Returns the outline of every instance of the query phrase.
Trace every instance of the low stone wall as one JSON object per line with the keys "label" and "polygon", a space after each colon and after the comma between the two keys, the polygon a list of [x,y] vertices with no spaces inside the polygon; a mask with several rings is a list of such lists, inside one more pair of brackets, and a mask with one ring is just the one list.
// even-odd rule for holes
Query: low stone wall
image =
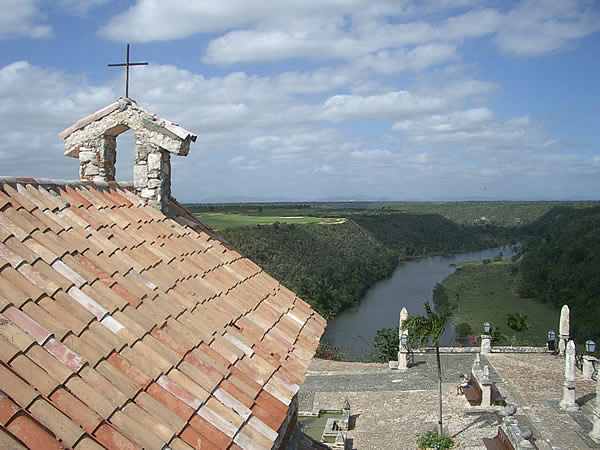
{"label": "low stone wall", "polygon": [[[515,346],[494,346],[490,348],[492,353],[553,353],[546,347]],[[439,349],[440,353],[480,353],[482,349],[478,346],[474,346],[472,347],[440,347]],[[428,353],[435,353],[435,347],[424,347],[426,348],[412,349],[411,350],[414,354]]]}

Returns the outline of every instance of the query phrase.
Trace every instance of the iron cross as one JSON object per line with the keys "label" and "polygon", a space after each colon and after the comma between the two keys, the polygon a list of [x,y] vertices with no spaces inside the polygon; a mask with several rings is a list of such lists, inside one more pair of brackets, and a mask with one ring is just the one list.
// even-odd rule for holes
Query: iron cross
{"label": "iron cross", "polygon": [[130,62],[130,44],[127,44],[126,62],[122,63],[108,64],[108,67],[113,67],[126,66],[126,98],[129,98],[128,92],[129,86],[129,67],[132,66],[148,65],[148,62]]}

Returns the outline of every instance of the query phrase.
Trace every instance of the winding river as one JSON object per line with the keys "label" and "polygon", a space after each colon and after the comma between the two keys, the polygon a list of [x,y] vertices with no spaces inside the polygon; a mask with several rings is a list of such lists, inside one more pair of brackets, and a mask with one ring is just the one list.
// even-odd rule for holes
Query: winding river
{"label": "winding river", "polygon": [[[342,312],[329,322],[321,341],[326,341],[346,351],[349,359],[359,359],[369,351],[377,330],[384,328],[394,328],[398,326],[399,314],[403,306],[407,308],[409,315],[417,315],[424,314],[424,302],[431,301],[434,286],[456,270],[449,265],[494,257],[501,251],[507,256],[512,256],[510,246],[444,256],[433,256],[399,264],[390,278],[379,282],[369,289],[359,304]],[[453,345],[455,338],[454,326],[450,324],[440,342],[441,345]]]}

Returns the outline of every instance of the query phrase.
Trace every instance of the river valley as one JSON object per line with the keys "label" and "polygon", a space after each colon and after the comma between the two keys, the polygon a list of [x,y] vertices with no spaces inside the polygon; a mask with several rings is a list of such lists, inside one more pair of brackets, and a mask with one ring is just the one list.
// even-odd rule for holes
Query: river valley
{"label": "river valley", "polygon": [[[321,341],[330,343],[345,352],[349,360],[359,360],[371,350],[371,345],[378,330],[382,328],[394,328],[398,326],[399,314],[403,306],[407,308],[409,315],[417,315],[424,314],[424,302],[431,301],[434,286],[456,270],[449,265],[488,258],[492,258],[502,251],[506,257],[512,255],[510,246],[444,256],[436,256],[400,263],[390,278],[379,282],[369,289],[359,304],[343,311],[330,321]],[[441,345],[453,345],[455,341],[454,325],[450,324],[440,342]]]}

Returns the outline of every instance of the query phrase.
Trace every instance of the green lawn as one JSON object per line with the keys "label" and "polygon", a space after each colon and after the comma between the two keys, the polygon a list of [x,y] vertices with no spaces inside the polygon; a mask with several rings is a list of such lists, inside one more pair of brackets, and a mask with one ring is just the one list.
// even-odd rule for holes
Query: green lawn
{"label": "green lawn", "polygon": [[464,265],[442,282],[447,292],[448,297],[454,303],[458,292],[458,307],[453,310],[452,321],[455,325],[466,321],[471,327],[475,334],[482,334],[482,322],[489,321],[493,327],[499,327],[502,333],[511,338],[516,334],[507,325],[507,314],[518,312],[527,316],[532,326],[532,331],[518,333],[517,339],[527,342],[534,342],[539,345],[545,344],[548,330],[558,331],[558,327],[560,311],[547,304],[535,299],[522,299],[513,292],[516,285],[516,276],[511,274],[511,265],[507,259],[502,262],[489,264],[472,264]]}
{"label": "green lawn", "polygon": [[234,214],[215,213],[211,214],[207,214],[197,215],[197,217],[212,228],[218,231],[220,230],[258,224],[272,224],[277,222],[291,224],[303,224],[319,222],[323,222],[333,224],[340,220],[339,219],[302,216],[262,216]]}

